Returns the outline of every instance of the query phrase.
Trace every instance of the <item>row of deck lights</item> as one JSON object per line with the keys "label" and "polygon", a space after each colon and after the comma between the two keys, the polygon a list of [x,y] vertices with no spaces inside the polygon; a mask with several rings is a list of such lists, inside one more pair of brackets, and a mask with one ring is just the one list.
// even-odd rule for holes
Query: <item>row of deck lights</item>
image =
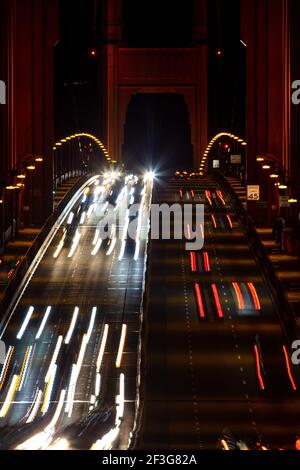
{"label": "row of deck lights", "polygon": [[[36,156],[24,161],[21,165],[17,165],[15,169],[11,170],[10,176],[17,180],[16,184],[10,184],[4,187],[7,191],[22,190],[25,186],[24,182],[25,182],[27,175],[27,171],[32,172],[36,170],[36,164],[44,162],[43,156]],[[87,133],[77,133],[66,137],[55,143],[53,149],[54,151],[61,147],[65,144],[75,139],[83,137],[90,139],[96,143],[96,144],[102,152],[107,162],[114,164],[118,162],[111,159],[107,150],[102,142],[95,136],[91,134]],[[0,204],[4,203],[3,197],[0,197]]]}
{"label": "row of deck lights", "polygon": [[245,140],[233,134],[226,132],[221,132],[216,135],[209,143],[205,151],[201,161],[200,168],[200,175],[202,176],[204,175],[205,167],[207,164],[207,160],[210,152],[215,143],[221,138],[226,137],[228,137],[239,143],[242,146],[247,146],[247,144]]}
{"label": "row of deck lights", "polygon": [[[280,178],[280,174],[278,173],[281,173],[276,170],[276,164],[278,166],[277,162],[272,160],[272,161],[268,160],[266,157],[262,156],[258,156],[255,161],[262,163],[262,170],[267,171],[271,170],[272,171],[269,176],[271,179],[276,180]],[[274,185],[275,187],[280,190],[286,190],[288,189],[288,185],[284,182],[275,181]],[[291,204],[296,203],[299,201],[295,198],[291,197],[288,202]],[[274,170],[273,171],[272,167],[275,166]],[[283,171],[285,172],[284,168]]]}
{"label": "row of deck lights", "polygon": [[[8,175],[18,182],[14,184],[9,184],[3,188],[8,191],[20,190],[25,187],[25,181],[27,177],[27,171],[32,172],[36,170],[36,164],[44,162],[43,156],[37,156],[25,161],[21,164],[17,165],[17,167],[11,170],[10,175]],[[4,204],[4,200],[2,196],[0,199],[0,204]]]}
{"label": "row of deck lights", "polygon": [[61,147],[65,144],[75,139],[79,139],[83,137],[90,139],[97,145],[102,152],[107,162],[115,164],[118,162],[116,160],[112,160],[107,150],[102,142],[95,136],[91,134],[87,133],[77,133],[66,137],[55,143],[53,150],[55,151],[60,147]]}

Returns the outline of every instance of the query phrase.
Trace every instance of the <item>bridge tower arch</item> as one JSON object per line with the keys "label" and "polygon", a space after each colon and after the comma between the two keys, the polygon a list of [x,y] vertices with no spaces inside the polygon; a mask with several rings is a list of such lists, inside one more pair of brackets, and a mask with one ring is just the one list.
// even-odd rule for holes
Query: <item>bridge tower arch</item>
{"label": "bridge tower arch", "polygon": [[[199,166],[201,156],[207,144],[207,0],[193,0],[193,43],[187,47],[169,47],[165,48],[149,47],[131,47],[124,42],[122,31],[122,0],[102,0],[100,16],[101,25],[101,44],[99,48],[99,69],[101,80],[100,100],[101,104],[100,108],[102,116],[102,136],[110,154],[116,160],[122,160],[122,149],[124,142],[124,133],[127,108],[133,94],[143,93],[174,93],[183,95],[189,112],[194,163],[195,168]],[[170,22],[172,16],[170,11]]]}

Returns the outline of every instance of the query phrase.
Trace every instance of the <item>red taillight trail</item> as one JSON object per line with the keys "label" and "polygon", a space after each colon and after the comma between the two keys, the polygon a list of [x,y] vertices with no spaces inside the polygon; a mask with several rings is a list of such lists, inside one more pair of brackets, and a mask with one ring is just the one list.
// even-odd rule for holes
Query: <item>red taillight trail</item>
{"label": "red taillight trail", "polygon": [[254,303],[255,309],[255,310],[260,311],[261,309],[261,307],[257,292],[255,286],[254,287],[253,283],[249,282],[247,285],[249,289]]}
{"label": "red taillight trail", "polygon": [[297,387],[293,377],[291,369],[289,356],[287,350],[285,346],[283,346],[283,351],[284,353],[287,370],[288,375],[293,389],[295,392],[297,389]]}
{"label": "red taillight trail", "polygon": [[224,316],[220,300],[219,295],[217,288],[215,284],[213,284],[212,287],[212,289],[214,297],[215,303],[216,305],[219,318],[224,318]]}
{"label": "red taillight trail", "polygon": [[204,309],[202,297],[200,287],[198,283],[195,283],[195,292],[198,309],[198,310],[200,317],[201,318],[205,318],[205,314]]}
{"label": "red taillight trail", "polygon": [[207,252],[203,252],[203,256],[204,268],[206,272],[210,272],[211,268],[210,270],[210,263],[209,256]]}
{"label": "red taillight trail", "polygon": [[238,305],[240,310],[244,310],[245,309],[245,305],[241,290],[239,284],[235,282],[232,283],[232,284],[235,291],[236,296],[238,301]]}
{"label": "red taillight trail", "polygon": [[260,388],[263,392],[265,389],[265,387],[261,372],[261,368],[260,359],[259,353],[257,345],[254,345],[255,358],[256,362],[256,369]]}
{"label": "red taillight trail", "polygon": [[196,256],[195,252],[190,252],[190,264],[191,272],[193,272],[193,273],[197,271],[197,263]]}

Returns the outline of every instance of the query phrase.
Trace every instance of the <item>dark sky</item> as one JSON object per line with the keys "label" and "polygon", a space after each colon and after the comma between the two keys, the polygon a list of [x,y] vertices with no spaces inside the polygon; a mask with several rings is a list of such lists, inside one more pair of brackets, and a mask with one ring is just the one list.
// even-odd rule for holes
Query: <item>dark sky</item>
{"label": "dark sky", "polygon": [[191,27],[192,21],[192,0],[181,0],[177,1],[169,0],[151,0],[150,2],[146,0],[123,0],[123,15],[124,39],[131,45],[156,47],[181,46],[189,45],[192,40],[192,31]]}
{"label": "dark sky", "polygon": [[[99,134],[100,122],[97,96],[100,77],[97,68],[97,59],[89,57],[89,50],[99,44],[99,32],[96,26],[97,11],[93,0],[61,0],[60,17],[60,42],[55,53],[56,75],[56,131],[57,137],[73,131],[86,129]],[[208,22],[209,72],[208,81],[209,137],[226,128],[243,136],[245,132],[245,48],[240,44],[239,29],[239,0],[208,0],[209,9]],[[123,19],[123,38],[129,45],[145,47],[158,47],[187,46],[192,44],[192,0],[183,0],[176,2],[172,0],[124,0]],[[164,104],[156,101],[152,106],[152,119],[156,120],[155,113],[167,112]],[[131,126],[136,127],[134,111],[131,116]],[[157,115],[157,123],[161,120],[169,121],[165,117]],[[223,54],[220,58],[215,54],[219,48]],[[127,138],[127,150],[130,154],[130,142]],[[146,135],[140,134],[139,139],[141,142]],[[171,136],[175,128],[168,131]],[[130,135],[130,123],[127,127]],[[162,142],[162,148],[167,146]],[[147,106],[151,106],[148,99]],[[187,146],[186,153],[190,152]]]}

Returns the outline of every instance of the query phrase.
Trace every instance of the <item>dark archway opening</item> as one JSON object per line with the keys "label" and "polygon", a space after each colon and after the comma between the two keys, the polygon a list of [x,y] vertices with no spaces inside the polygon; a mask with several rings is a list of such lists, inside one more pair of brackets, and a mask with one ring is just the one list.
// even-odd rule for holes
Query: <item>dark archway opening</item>
{"label": "dark archway opening", "polygon": [[179,94],[165,93],[140,93],[132,96],[127,110],[125,126],[125,136],[123,150],[123,159],[130,168],[135,169],[152,168],[162,172],[170,172],[179,169],[193,168],[193,147],[191,143],[191,130],[188,109],[183,96]]}

